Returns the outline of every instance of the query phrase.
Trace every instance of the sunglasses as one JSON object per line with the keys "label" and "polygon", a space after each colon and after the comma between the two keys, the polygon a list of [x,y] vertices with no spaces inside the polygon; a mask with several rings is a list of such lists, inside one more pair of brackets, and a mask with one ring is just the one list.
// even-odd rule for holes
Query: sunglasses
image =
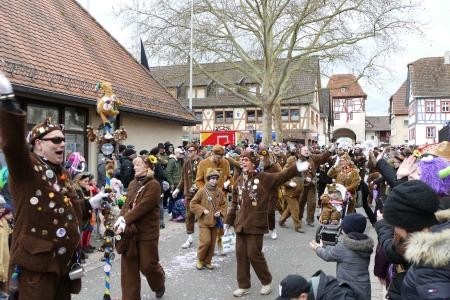
{"label": "sunglasses", "polygon": [[56,137],[52,138],[42,138],[39,140],[46,141],[50,141],[54,144],[58,145],[62,143],[63,142],[65,142],[65,138],[63,137]]}

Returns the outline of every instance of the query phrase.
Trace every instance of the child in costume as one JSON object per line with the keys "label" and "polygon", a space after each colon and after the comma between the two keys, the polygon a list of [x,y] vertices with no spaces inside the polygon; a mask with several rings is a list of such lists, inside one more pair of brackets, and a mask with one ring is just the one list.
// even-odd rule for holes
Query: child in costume
{"label": "child in costume", "polygon": [[338,224],[341,218],[342,204],[343,199],[341,194],[339,190],[337,190],[336,184],[327,184],[327,190],[320,198],[322,205],[322,211],[320,217],[320,222],[323,224]]}
{"label": "child in costume", "polygon": [[205,267],[208,269],[214,269],[211,263],[214,252],[218,227],[223,226],[221,218],[222,218],[226,215],[227,205],[226,201],[221,190],[217,187],[217,183],[220,176],[219,172],[212,168],[208,168],[206,175],[208,181],[205,186],[199,189],[190,203],[190,209],[195,215],[199,223],[199,242],[197,254],[198,259],[196,267],[200,270]]}

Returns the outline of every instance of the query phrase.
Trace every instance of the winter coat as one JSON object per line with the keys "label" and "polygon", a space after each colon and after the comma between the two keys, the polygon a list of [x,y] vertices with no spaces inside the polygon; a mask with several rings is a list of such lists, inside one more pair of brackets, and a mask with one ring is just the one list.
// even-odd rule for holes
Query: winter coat
{"label": "winter coat", "polygon": [[321,271],[317,271],[312,277],[310,281],[311,282],[314,300],[350,300],[357,299],[357,293],[346,283],[341,283],[335,278],[327,275]]}
{"label": "winter coat", "polygon": [[235,233],[256,234],[261,234],[268,233],[268,219],[269,201],[274,201],[273,195],[272,191],[286,181],[295,176],[302,176],[297,170],[296,164],[278,173],[271,173],[261,172],[248,174],[246,179],[244,172],[240,175],[233,187],[233,198],[229,212],[225,223],[235,227]]}
{"label": "winter coat", "polygon": [[339,238],[339,242],[335,246],[319,247],[316,251],[317,255],[324,260],[330,262],[337,262],[336,271],[336,278],[342,283],[344,282],[348,284],[356,291],[364,296],[356,299],[371,299],[371,288],[369,270],[370,257],[374,247],[374,242],[371,238],[364,234],[356,233],[350,233],[347,235],[343,235]]}
{"label": "winter coat", "polygon": [[179,183],[177,188],[181,191],[182,191],[186,198],[187,199],[192,199],[193,196],[190,190],[192,186],[195,182],[197,173],[198,165],[200,163],[201,159],[200,157],[194,157],[194,159],[188,159],[185,161],[183,166],[181,179]]}
{"label": "winter coat", "polygon": [[401,254],[397,252],[394,243],[394,228],[383,219],[376,222],[374,226],[378,237],[378,242],[388,261],[392,263],[397,264],[407,265],[405,260]]}
{"label": "winter coat", "polygon": [[181,158],[175,158],[177,157],[171,155],[168,161],[167,167],[165,171],[166,171],[166,176],[168,181],[170,185],[176,187],[179,183],[181,179],[183,166],[183,159]]}
{"label": "winter coat", "polygon": [[405,276],[401,290],[402,299],[412,300],[441,299],[450,299],[450,209],[439,213],[446,218],[446,222],[435,226],[428,232],[423,231],[414,233],[409,238],[405,254],[406,259],[412,263]]}
{"label": "winter coat", "polygon": [[119,178],[125,188],[127,189],[130,183],[134,178],[135,175],[134,166],[131,159],[127,157],[122,157],[122,162],[120,166]]}
{"label": "winter coat", "polygon": [[134,179],[130,184],[128,189],[126,202],[123,206],[120,215],[124,217],[127,226],[132,224],[136,226],[138,232],[135,237],[135,240],[153,240],[159,238],[159,229],[160,207],[159,209],[161,190],[160,185],[154,178],[152,175],[140,180]]}
{"label": "winter coat", "polygon": [[74,260],[75,252],[80,242],[79,223],[81,216],[81,204],[69,175],[61,166],[54,165],[30,151],[29,145],[25,139],[26,114],[22,113],[11,113],[0,108],[0,138],[8,166],[11,170],[9,179],[10,190],[15,209],[15,225],[11,249],[11,264],[19,266],[31,271],[44,273],[49,272],[61,275],[69,273]]}
{"label": "winter coat", "polygon": [[[190,209],[195,215],[198,221],[200,227],[212,227],[216,226],[217,219],[214,215],[216,211],[220,212],[222,219],[226,216],[227,207],[227,203],[221,191],[217,188],[208,187],[208,183],[206,186],[198,190],[194,197],[190,202]],[[212,199],[209,199],[208,195],[204,189],[208,188],[208,192]],[[206,208],[210,213],[206,215],[203,213]]]}

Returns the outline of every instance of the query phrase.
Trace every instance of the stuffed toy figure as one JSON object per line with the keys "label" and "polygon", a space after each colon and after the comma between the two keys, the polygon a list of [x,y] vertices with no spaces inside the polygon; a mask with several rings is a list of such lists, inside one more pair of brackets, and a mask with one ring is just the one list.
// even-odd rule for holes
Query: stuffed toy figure
{"label": "stuffed toy figure", "polygon": [[341,194],[337,189],[335,184],[328,184],[327,189],[324,193],[320,198],[322,205],[322,211],[320,217],[320,222],[323,224],[338,224],[341,218],[341,214],[337,206],[342,207],[342,198]]}

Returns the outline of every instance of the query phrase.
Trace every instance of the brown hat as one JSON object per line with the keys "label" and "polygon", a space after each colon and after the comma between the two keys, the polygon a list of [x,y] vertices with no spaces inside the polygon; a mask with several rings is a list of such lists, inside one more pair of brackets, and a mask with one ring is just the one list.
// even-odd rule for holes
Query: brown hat
{"label": "brown hat", "polygon": [[246,158],[250,159],[250,160],[255,166],[256,168],[259,164],[259,162],[260,158],[258,154],[253,150],[247,150],[249,151],[245,151],[242,155],[241,153],[241,158],[247,157]]}
{"label": "brown hat", "polygon": [[58,130],[63,132],[63,130],[62,126],[54,123],[53,124],[50,117],[48,117],[41,123],[39,123],[35,125],[29,133],[28,138],[28,142],[32,145],[34,145],[35,140],[43,137],[49,133],[53,131]]}
{"label": "brown hat", "polygon": [[269,156],[269,151],[265,148],[263,148],[259,150],[259,155],[264,156],[264,157]]}
{"label": "brown hat", "polygon": [[186,149],[193,148],[196,150],[198,150],[198,146],[194,143],[189,143],[188,145],[187,143]]}
{"label": "brown hat", "polygon": [[213,153],[217,155],[222,155],[223,157],[224,153],[224,147],[218,144],[214,146],[212,150]]}
{"label": "brown hat", "polygon": [[[138,158],[142,159],[145,164],[152,170],[154,169],[154,166],[157,162],[157,160],[155,156],[153,155],[145,156],[147,155],[140,155],[136,158]],[[153,160],[156,159],[156,162]]]}
{"label": "brown hat", "polygon": [[208,168],[206,173],[206,177],[208,181],[211,177],[215,176],[219,177],[220,175],[220,174],[216,169],[212,168]]}
{"label": "brown hat", "polygon": [[435,148],[430,151],[430,154],[432,154],[436,156],[438,156],[448,161],[450,161],[450,142],[446,141],[439,143]]}

